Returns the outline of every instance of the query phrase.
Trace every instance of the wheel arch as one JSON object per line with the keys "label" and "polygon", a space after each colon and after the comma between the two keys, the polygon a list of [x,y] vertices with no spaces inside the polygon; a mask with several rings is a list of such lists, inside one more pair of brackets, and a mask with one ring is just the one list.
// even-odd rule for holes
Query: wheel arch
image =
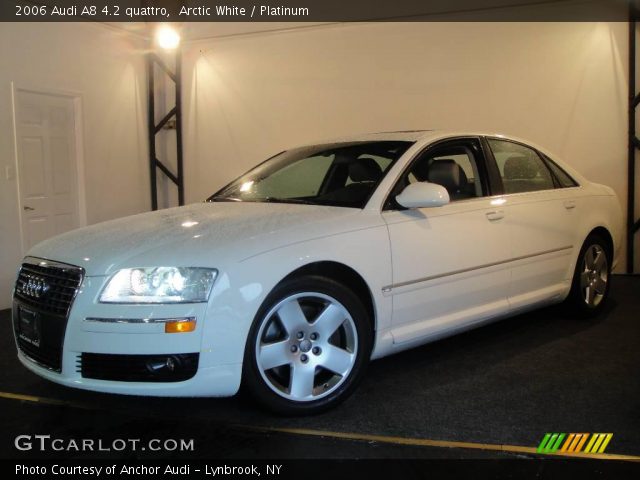
{"label": "wheel arch", "polygon": [[610,255],[610,259],[614,260],[615,253],[615,249],[613,237],[610,232],[606,227],[602,226],[597,226],[590,231],[585,238],[585,242],[591,235],[596,235],[600,236],[604,239],[606,243],[605,247]]}
{"label": "wheel arch", "polygon": [[575,270],[579,264],[580,260],[580,253],[585,243],[590,236],[597,235],[601,237],[606,241],[604,246],[607,250],[612,263],[611,268],[613,268],[613,263],[615,263],[615,253],[616,245],[612,235],[609,229],[601,224],[592,227],[584,234],[583,234],[581,243],[577,245],[574,253],[573,264],[572,262],[567,273],[567,278],[572,279],[575,274]]}
{"label": "wheel arch", "polygon": [[281,282],[296,277],[306,275],[318,275],[328,278],[344,285],[352,290],[361,300],[367,312],[373,333],[376,333],[377,323],[377,318],[374,298],[371,290],[369,286],[362,276],[357,271],[343,263],[332,261],[317,261],[297,268],[281,280]]}

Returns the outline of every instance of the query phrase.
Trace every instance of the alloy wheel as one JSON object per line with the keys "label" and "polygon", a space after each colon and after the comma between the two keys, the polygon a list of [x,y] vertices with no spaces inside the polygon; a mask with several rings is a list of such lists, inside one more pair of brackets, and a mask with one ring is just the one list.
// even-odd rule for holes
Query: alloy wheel
{"label": "alloy wheel", "polygon": [[358,335],[355,323],[349,312],[341,303],[331,296],[316,292],[304,292],[288,296],[277,303],[264,317],[256,338],[255,352],[256,362],[260,373],[267,386],[281,397],[298,402],[307,402],[317,400],[327,396],[338,389],[349,376],[355,366],[358,350]]}
{"label": "alloy wheel", "polygon": [[606,293],[609,271],[607,256],[605,251],[600,245],[592,244],[586,249],[583,259],[582,270],[580,276],[580,286],[583,300],[589,307],[594,308],[600,304]]}

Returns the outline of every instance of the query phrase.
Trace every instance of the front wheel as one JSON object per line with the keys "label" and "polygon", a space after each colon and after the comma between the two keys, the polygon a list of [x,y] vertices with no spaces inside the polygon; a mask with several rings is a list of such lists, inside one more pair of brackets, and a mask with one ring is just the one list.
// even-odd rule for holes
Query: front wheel
{"label": "front wheel", "polygon": [[578,256],[570,293],[565,303],[573,315],[585,318],[592,317],[601,311],[605,304],[609,294],[611,273],[612,252],[607,248],[607,244],[600,235],[592,234],[586,239]]}
{"label": "front wheel", "polygon": [[245,354],[243,380],[256,399],[275,412],[292,415],[314,414],[335,406],[351,394],[362,376],[369,360],[372,342],[372,331],[366,311],[358,297],[348,289],[335,281],[319,276],[305,276],[287,280],[275,288],[267,298],[257,314],[249,334]]}

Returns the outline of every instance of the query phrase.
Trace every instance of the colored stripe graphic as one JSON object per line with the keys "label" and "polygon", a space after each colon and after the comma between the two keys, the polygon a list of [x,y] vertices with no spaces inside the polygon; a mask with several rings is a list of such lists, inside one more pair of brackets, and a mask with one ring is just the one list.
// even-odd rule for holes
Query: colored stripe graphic
{"label": "colored stripe graphic", "polygon": [[581,434],[582,437],[578,444],[575,447],[573,451],[576,452],[580,452],[582,448],[586,442],[589,435],[588,433],[585,433]]}
{"label": "colored stripe graphic", "polygon": [[[611,440],[613,435],[612,433],[596,433],[592,434],[586,433],[546,433],[543,438],[537,449],[537,453],[558,453],[569,454],[574,453],[578,454],[581,453],[598,454],[603,453]],[[586,442],[586,448],[582,449]]]}
{"label": "colored stripe graphic", "polygon": [[596,440],[597,436],[597,434],[592,434],[592,435],[585,448],[585,453],[590,453],[593,446]]}
{"label": "colored stripe graphic", "polygon": [[604,453],[605,448],[607,447],[613,435],[612,433],[608,433],[598,452],[596,453]]}
{"label": "colored stripe graphic", "polygon": [[572,433],[567,437],[567,438],[560,451],[565,452],[569,451],[570,445],[574,442],[577,435],[578,434]]}
{"label": "colored stripe graphic", "polygon": [[560,447],[561,443],[564,438],[566,434],[564,433],[547,433],[544,437],[537,450],[539,454],[540,453],[553,453],[557,451]]}
{"label": "colored stripe graphic", "polygon": [[596,441],[591,450],[591,451],[587,453],[597,453],[600,446],[603,440],[604,440],[605,434],[596,434],[597,436]]}
{"label": "colored stripe graphic", "polygon": [[537,450],[538,453],[543,453],[547,443],[551,435],[550,433],[546,433],[538,447]]}

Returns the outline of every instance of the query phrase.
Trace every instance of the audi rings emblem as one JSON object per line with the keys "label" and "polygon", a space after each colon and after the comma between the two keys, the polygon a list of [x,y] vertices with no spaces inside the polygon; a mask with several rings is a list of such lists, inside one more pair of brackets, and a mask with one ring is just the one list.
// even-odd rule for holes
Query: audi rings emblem
{"label": "audi rings emblem", "polygon": [[23,294],[30,297],[35,298],[39,298],[47,292],[50,288],[44,278],[33,275],[27,275],[27,280],[23,283],[22,290]]}

